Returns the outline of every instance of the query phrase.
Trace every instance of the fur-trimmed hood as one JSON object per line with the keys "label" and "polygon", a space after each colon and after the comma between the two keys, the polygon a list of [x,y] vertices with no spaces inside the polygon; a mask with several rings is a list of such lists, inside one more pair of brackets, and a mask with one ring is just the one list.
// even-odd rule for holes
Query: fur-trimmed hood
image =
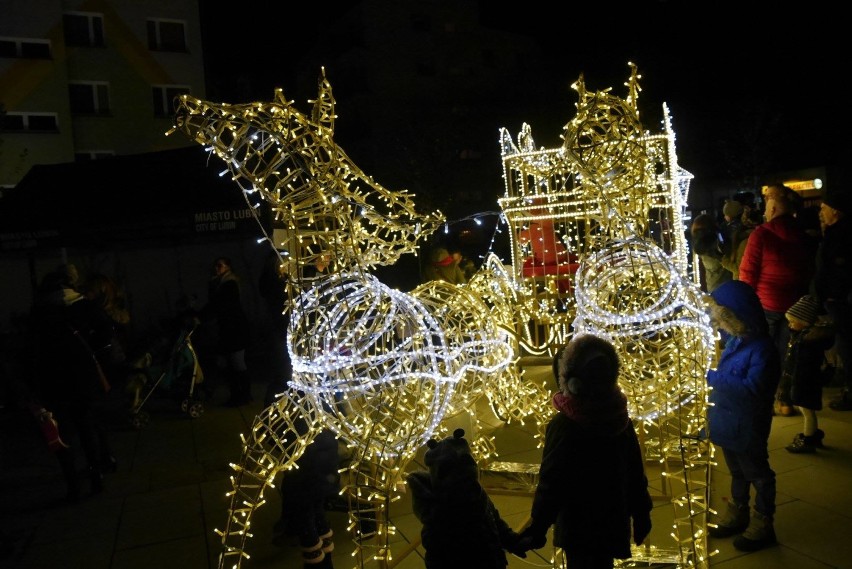
{"label": "fur-trimmed hood", "polygon": [[712,322],[715,327],[737,337],[751,336],[768,333],[768,327],[762,305],[753,288],[745,282],[737,280],[731,280],[720,285],[711,294],[712,302],[709,310]]}

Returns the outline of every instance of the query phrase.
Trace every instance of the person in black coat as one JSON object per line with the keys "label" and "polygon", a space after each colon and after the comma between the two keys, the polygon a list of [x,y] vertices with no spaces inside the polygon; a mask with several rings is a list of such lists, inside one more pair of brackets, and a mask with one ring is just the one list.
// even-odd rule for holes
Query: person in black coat
{"label": "person in black coat", "polygon": [[258,280],[258,290],[265,303],[268,321],[268,362],[270,378],[264,398],[264,407],[271,405],[288,387],[292,372],[292,364],[287,345],[287,339],[290,317],[290,303],[288,295],[288,283],[287,264],[277,250],[271,250]]}
{"label": "person in black coat", "polygon": [[538,549],[545,546],[547,530],[554,524],[553,545],[562,549],[568,567],[575,569],[600,569],[613,567],[614,559],[631,558],[631,538],[639,546],[650,533],[652,504],[640,445],[634,425],[628,414],[626,398],[617,385],[620,363],[615,347],[608,341],[592,334],[582,334],[574,337],[554,358],[553,369],[559,391],[553,396],[553,403],[558,412],[550,421],[546,429],[542,460],[529,523],[521,533],[523,548]]}
{"label": "person in black coat", "polygon": [[838,411],[852,410],[852,262],[849,245],[852,241],[852,220],[849,216],[850,206],[850,187],[827,193],[820,207],[819,217],[824,229],[817,257],[817,269],[814,281],[814,290],[818,299],[833,322],[835,333],[835,349],[840,362],[838,367],[842,376],[842,388],[840,394],[829,402],[829,408]]}
{"label": "person in black coat", "polygon": [[109,387],[96,355],[107,350],[114,337],[114,331],[110,318],[100,306],[82,295],[74,289],[67,270],[63,267],[44,277],[31,311],[30,349],[33,365],[35,384],[33,391],[41,405],[51,412],[58,423],[59,437],[69,446],[59,445],[53,449],[61,468],[67,487],[66,500],[73,502],[80,499],[80,488],[75,459],[81,448],[85,457],[92,494],[103,491],[103,472],[116,470],[116,461],[110,449],[107,426],[102,413]]}
{"label": "person in black coat", "polygon": [[429,439],[423,461],[430,471],[415,471],[408,474],[407,481],[412,494],[413,512],[422,524],[421,537],[425,552],[425,568],[430,569],[504,569],[509,564],[504,549],[526,558],[525,551],[517,548],[521,537],[507,525],[480,483],[478,467],[462,429],[456,429],[452,435],[440,441]]}
{"label": "person in black coat", "polygon": [[225,405],[232,407],[242,406],[251,402],[251,382],[245,359],[245,355],[250,333],[249,322],[242,305],[239,279],[232,269],[231,259],[225,257],[220,257],[215,260],[213,267],[213,275],[209,283],[208,303],[202,308],[199,315],[202,322],[216,321],[217,335],[215,346],[217,369],[225,374],[230,388],[230,396]]}

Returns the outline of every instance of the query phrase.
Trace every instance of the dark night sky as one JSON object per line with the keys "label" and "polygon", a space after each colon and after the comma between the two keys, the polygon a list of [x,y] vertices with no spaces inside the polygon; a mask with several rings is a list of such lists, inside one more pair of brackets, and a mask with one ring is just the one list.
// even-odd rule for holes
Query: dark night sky
{"label": "dark night sky", "polygon": [[[666,103],[672,115],[680,165],[702,180],[740,179],[745,172],[775,172],[841,163],[851,150],[847,137],[850,124],[843,74],[849,71],[852,50],[835,40],[839,10],[821,2],[803,3],[782,13],[779,3],[745,7],[745,3],[639,0],[621,8],[614,4],[561,2],[558,13],[553,2],[530,0],[508,12],[500,4],[483,0],[481,22],[487,26],[529,35],[541,41],[552,59],[552,73],[563,90],[552,97],[561,104],[559,129],[572,116],[576,94],[567,87],[582,73],[590,90],[612,87],[616,94],[625,95],[623,84],[628,76],[627,61],[636,63],[642,76],[640,102],[643,123],[650,131],[658,133],[662,104]],[[243,61],[243,73],[249,76],[258,100],[268,100],[274,86],[287,88],[293,79],[291,60],[298,57],[300,37],[309,38],[329,15],[328,10],[341,10],[337,4],[312,5],[282,14],[268,12],[269,2],[242,1],[240,5],[249,8],[236,14],[228,3],[202,3],[208,84],[233,84],[233,63]],[[232,43],[220,41],[226,22],[252,31],[249,41]],[[291,52],[263,46],[261,37],[272,37],[280,46],[295,46]],[[281,41],[282,36],[301,29],[293,41]],[[524,113],[524,101],[506,101]],[[532,124],[535,134],[551,126]],[[500,124],[515,132],[520,125]]]}

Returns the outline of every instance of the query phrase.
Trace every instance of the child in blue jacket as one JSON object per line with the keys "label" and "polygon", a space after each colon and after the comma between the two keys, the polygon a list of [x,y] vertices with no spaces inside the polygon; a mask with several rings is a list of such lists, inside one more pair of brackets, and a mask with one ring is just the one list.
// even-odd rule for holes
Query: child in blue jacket
{"label": "child in blue jacket", "polygon": [[[708,372],[707,378],[709,387],[708,429],[711,442],[721,448],[731,476],[731,495],[724,513],[708,531],[710,537],[721,538],[737,535],[733,546],[740,551],[755,551],[776,543],[773,521],[776,495],[776,478],[768,459],[768,441],[772,419],[774,401],[780,375],[780,358],[768,330],[768,325],[760,301],[751,286],[744,282],[732,280],[721,285],[710,294],[715,302],[710,311],[712,320],[720,332],[724,347],[716,367]],[[754,510],[749,512],[750,494],[752,487],[755,493]]]}

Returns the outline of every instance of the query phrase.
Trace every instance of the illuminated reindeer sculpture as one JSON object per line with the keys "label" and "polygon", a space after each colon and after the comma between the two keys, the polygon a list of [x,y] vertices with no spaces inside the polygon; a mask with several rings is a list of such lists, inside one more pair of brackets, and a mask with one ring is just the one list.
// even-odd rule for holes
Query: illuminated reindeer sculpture
{"label": "illuminated reindeer sculpture", "polygon": [[[229,519],[223,531],[219,567],[238,566],[247,556],[244,546],[251,535],[251,518],[278,473],[292,466],[323,427],[331,429],[351,448],[352,460],[344,492],[348,499],[358,566],[373,562],[385,567],[391,558],[387,537],[395,530],[386,523],[388,509],[407,463],[434,432],[445,415],[459,412],[482,389],[483,376],[500,377],[515,359],[509,333],[495,325],[484,302],[473,295],[433,284],[408,294],[386,287],[367,271],[371,266],[395,263],[401,254],[416,251],[417,242],[445,222],[442,213],[417,214],[408,193],[388,191],[361,172],[333,141],[334,105],[331,89],[323,74],[310,119],[294,108],[279,89],[273,102],[235,105],[209,103],[185,95],[180,98],[173,131],[178,129],[220,157],[247,196],[256,192],[271,206],[276,222],[297,237],[292,260],[297,268],[328,255],[336,271],[307,288],[291,290],[291,317],[288,341],[294,372],[288,390],[256,417],[239,462],[234,465]],[[375,535],[362,535],[359,520],[367,516],[377,521]],[[311,430],[297,438],[294,419],[306,417]]]}
{"label": "illuminated reindeer sculpture", "polygon": [[[329,427],[353,450],[346,487],[357,565],[390,563],[388,511],[407,464],[427,438],[446,429],[445,419],[470,410],[484,392],[494,412],[505,419],[534,415],[541,425],[549,413],[547,389],[522,382],[515,363],[520,346],[535,354],[546,353],[579,330],[612,338],[624,360],[621,384],[631,403],[631,414],[641,422],[647,456],[663,462],[675,512],[675,537],[679,546],[669,560],[685,566],[706,567],[706,488],[709,459],[707,443],[698,440],[706,397],[703,382],[713,340],[695,285],[685,278],[685,250],[680,236],[664,248],[650,239],[647,222],[651,209],[667,209],[679,230],[681,201],[673,197],[685,175],[676,165],[669,123],[667,136],[659,140],[642,131],[637,112],[638,78],[634,66],[627,101],[604,92],[587,92],[581,78],[575,85],[580,95],[577,116],[565,128],[562,148],[537,152],[526,124],[516,147],[504,131],[501,137],[508,196],[500,202],[514,232],[521,234],[530,220],[548,228],[546,244],[532,248],[541,254],[560,240],[557,262],[563,250],[576,254],[576,267],[544,273],[545,291],[559,296],[559,304],[544,297],[524,279],[518,244],[513,244],[513,276],[492,257],[465,287],[431,281],[406,294],[385,286],[369,273],[370,266],[392,264],[445,221],[441,212],[418,215],[408,194],[386,190],[360,171],[333,141],[334,102],[323,74],[311,118],[299,113],[278,89],[274,102],[240,105],[212,104],[183,95],[177,108],[176,128],[221,157],[247,197],[256,192],[271,206],[276,222],[296,237],[292,263],[298,268],[327,254],[336,270],[310,287],[291,290],[291,320],[287,343],[293,362],[293,378],[287,391],[257,416],[234,471],[228,522],[223,532],[219,567],[241,565],[253,515],[278,472],[291,468],[320,430]],[[523,330],[531,319],[549,329],[545,344],[535,344]],[[295,437],[294,419],[305,416],[311,425],[307,436]],[[367,516],[377,520],[375,535],[362,535],[359,520]],[[659,560],[658,551],[635,552],[635,559]],[[527,242],[545,234],[526,231]],[[480,443],[479,452],[488,453],[488,443]]]}

